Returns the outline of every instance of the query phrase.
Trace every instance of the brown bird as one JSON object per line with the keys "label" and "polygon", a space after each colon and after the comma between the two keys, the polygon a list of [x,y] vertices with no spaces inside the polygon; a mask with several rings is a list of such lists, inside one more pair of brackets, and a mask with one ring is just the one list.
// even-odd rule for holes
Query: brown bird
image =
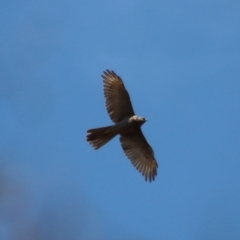
{"label": "brown bird", "polygon": [[154,157],[154,153],[151,147],[146,140],[141,130],[141,126],[146,122],[145,118],[136,116],[133,109],[129,95],[127,91],[121,78],[113,71],[106,70],[102,76],[104,85],[104,93],[106,100],[106,107],[108,112],[111,119],[115,124],[111,126],[87,130],[87,139],[93,147],[94,149],[98,149],[101,147],[117,135],[120,134],[120,142],[122,147],[125,154],[131,161],[134,166],[145,176],[145,180],[150,182],[154,180],[157,173],[158,164]]}

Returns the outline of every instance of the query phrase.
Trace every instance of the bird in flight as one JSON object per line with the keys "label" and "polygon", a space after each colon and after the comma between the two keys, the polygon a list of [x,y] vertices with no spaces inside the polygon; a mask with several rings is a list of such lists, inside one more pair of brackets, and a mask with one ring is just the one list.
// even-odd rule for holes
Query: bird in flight
{"label": "bird in flight", "polygon": [[154,181],[157,173],[158,164],[154,157],[154,153],[144,136],[141,130],[141,126],[146,122],[145,118],[136,116],[133,109],[129,95],[122,80],[114,71],[106,70],[102,75],[104,87],[104,92],[106,108],[110,117],[114,124],[110,126],[92,129],[87,130],[87,140],[93,147],[96,150],[103,146],[117,135],[120,135],[120,142],[125,155],[129,158],[132,163],[142,174],[145,178],[146,181]]}

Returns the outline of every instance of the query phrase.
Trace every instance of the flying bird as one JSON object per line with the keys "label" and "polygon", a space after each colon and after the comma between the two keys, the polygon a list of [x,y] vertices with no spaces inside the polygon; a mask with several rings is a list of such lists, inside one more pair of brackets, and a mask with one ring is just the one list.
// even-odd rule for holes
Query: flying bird
{"label": "flying bird", "polygon": [[110,126],[92,129],[87,130],[87,140],[93,147],[96,150],[103,146],[117,135],[120,135],[120,142],[125,155],[129,158],[132,163],[142,174],[145,178],[146,181],[154,181],[157,174],[158,163],[155,159],[153,150],[145,138],[141,130],[141,126],[146,122],[145,118],[135,115],[131,102],[130,97],[126,89],[122,80],[114,71],[106,70],[102,75],[104,87],[104,92],[106,108],[110,117],[114,124]]}

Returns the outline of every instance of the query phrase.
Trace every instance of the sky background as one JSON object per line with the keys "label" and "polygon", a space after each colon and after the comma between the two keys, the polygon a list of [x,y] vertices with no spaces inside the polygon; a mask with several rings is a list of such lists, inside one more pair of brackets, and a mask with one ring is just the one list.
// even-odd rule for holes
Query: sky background
{"label": "sky background", "polygon": [[[2,0],[0,4],[0,193],[0,240],[62,240],[66,239],[113,240],[124,239],[137,240],[204,240],[208,239],[229,240],[240,240],[240,36],[240,2],[228,0],[198,1],[134,1],[128,0],[114,1],[54,0],[32,1]],[[159,165],[158,175],[154,183],[148,183],[124,155],[117,137],[97,152],[85,141],[87,129],[111,124],[105,105],[101,75],[104,69],[113,70],[121,76],[130,95],[136,113],[148,119],[142,128],[147,139],[153,148]]]}

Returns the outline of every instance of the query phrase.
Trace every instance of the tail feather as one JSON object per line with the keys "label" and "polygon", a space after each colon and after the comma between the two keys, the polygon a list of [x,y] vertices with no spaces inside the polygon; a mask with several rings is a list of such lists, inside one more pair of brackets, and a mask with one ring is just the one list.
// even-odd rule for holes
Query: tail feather
{"label": "tail feather", "polygon": [[97,128],[95,129],[91,129],[87,131],[87,141],[92,145],[95,150],[99,149],[101,147],[111,140],[113,138],[116,136],[116,133],[114,133],[112,126],[108,126],[108,127]]}

